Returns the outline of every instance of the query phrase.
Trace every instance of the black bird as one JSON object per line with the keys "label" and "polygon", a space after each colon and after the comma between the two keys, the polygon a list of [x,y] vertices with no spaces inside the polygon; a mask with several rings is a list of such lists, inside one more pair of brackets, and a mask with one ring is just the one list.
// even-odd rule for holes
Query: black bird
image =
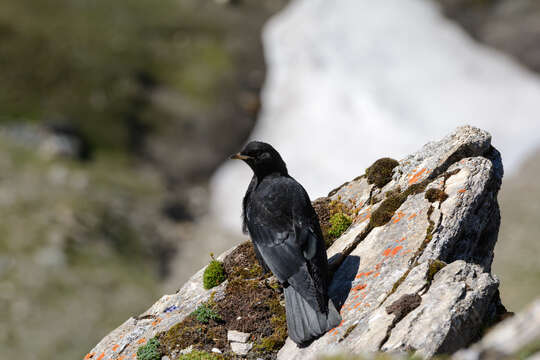
{"label": "black bird", "polygon": [[278,152],[268,143],[252,141],[239,153],[230,158],[244,160],[254,172],[253,176],[243,200],[243,232],[249,234],[253,243],[257,258],[263,269],[271,271],[284,287],[288,333],[292,340],[300,346],[304,346],[339,324],[342,319],[328,295],[328,262],[319,222],[308,195],[303,187],[289,175],[285,164]]}

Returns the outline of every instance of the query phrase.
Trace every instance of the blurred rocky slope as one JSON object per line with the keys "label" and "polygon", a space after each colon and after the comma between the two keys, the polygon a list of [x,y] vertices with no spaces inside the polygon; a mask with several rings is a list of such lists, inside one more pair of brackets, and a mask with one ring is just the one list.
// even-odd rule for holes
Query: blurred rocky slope
{"label": "blurred rocky slope", "polygon": [[480,42],[493,47],[512,56],[527,67],[536,72],[540,72],[540,23],[540,3],[535,0],[432,0],[438,3],[447,17],[456,21],[475,39]]}
{"label": "blurred rocky slope", "polygon": [[258,94],[264,74],[259,32],[264,20],[282,6],[283,1],[247,1],[222,4],[208,0],[159,1],[129,0],[120,2],[56,0],[9,0],[1,3],[0,20],[0,209],[2,216],[0,247],[0,358],[49,359],[70,359],[82,357],[84,350],[124,318],[141,311],[161,290],[162,282],[170,272],[170,259],[177,253],[178,245],[188,239],[191,221],[206,210],[205,182],[215,167],[244,140],[251,129],[259,107]]}
{"label": "blurred rocky slope", "polygon": [[185,200],[186,188],[205,182],[216,166],[247,137],[252,127],[259,107],[258,94],[265,73],[260,44],[260,28],[267,17],[281,7],[284,1],[243,1],[238,5],[220,5],[210,0],[160,1],[159,5],[149,0],[104,1],[38,0],[9,0],[3,2],[0,14],[0,81],[3,85],[0,90],[0,121],[7,122],[21,121],[68,125],[76,131],[91,151],[117,152],[148,160],[163,174],[168,186],[181,200]]}
{"label": "blurred rocky slope", "polygon": [[137,311],[160,292],[159,281],[167,274],[169,259],[173,256],[177,237],[170,229],[160,215],[161,203],[164,193],[159,178],[147,169],[130,169],[126,159],[109,157],[87,164],[82,164],[70,158],[51,157],[51,149],[57,141],[63,144],[55,147],[65,149],[70,140],[55,138],[35,126],[0,131],[0,215],[2,219],[0,229],[0,358],[49,359],[78,358],[84,346],[116,323],[118,319]]}

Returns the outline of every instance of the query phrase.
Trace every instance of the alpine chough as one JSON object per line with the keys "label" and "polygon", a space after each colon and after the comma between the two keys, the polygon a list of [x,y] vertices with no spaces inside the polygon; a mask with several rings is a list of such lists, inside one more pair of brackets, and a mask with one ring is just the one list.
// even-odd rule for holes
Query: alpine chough
{"label": "alpine chough", "polygon": [[288,174],[286,165],[277,151],[267,143],[252,141],[239,153],[230,158],[243,160],[250,166],[254,173],[243,201],[243,232],[249,234],[253,243],[257,258],[263,269],[271,271],[284,287],[285,302],[288,333],[291,339],[300,346],[304,346],[339,324],[341,318],[328,294],[328,262],[323,238],[319,222],[308,195],[304,188]]}

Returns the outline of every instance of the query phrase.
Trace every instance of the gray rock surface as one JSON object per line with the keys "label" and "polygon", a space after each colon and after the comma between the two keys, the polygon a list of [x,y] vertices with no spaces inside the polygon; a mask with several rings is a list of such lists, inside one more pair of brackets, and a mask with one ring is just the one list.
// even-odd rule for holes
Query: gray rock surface
{"label": "gray rock surface", "polygon": [[[328,250],[331,266],[335,271],[329,293],[341,311],[342,323],[302,350],[288,339],[277,359],[311,359],[328,352],[413,351],[427,357],[440,353],[452,353],[476,341],[484,328],[494,322],[504,309],[500,303],[497,278],[489,273],[500,219],[496,197],[503,173],[500,155],[491,145],[491,137],[486,131],[465,125],[439,141],[426,144],[421,150],[402,159],[394,169],[391,181],[381,189],[367,183],[366,177],[360,177],[331,192],[329,199],[346,203],[353,215],[353,224]],[[91,352],[103,359],[133,356],[139,346],[160,332],[167,330],[194,310],[199,303],[208,299],[211,293],[202,287],[202,269],[175,294],[165,296],[139,317],[129,319],[100,342]],[[387,222],[380,221],[380,211],[396,198],[400,198]],[[230,348],[238,354],[249,351],[250,345],[233,341]],[[428,200],[425,193],[436,188],[447,197]],[[216,289],[215,301],[219,301],[223,284]]]}
{"label": "gray rock surface", "polygon": [[485,335],[482,340],[468,349],[457,352],[452,359],[461,360],[496,359],[529,358],[536,358],[540,357],[540,298],[538,298],[523,311],[499,324]]}

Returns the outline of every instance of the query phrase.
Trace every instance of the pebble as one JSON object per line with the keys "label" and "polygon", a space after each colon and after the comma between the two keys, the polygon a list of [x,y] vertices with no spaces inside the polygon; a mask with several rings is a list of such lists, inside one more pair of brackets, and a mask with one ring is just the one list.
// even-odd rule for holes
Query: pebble
{"label": "pebble", "polygon": [[246,343],[250,337],[250,333],[245,333],[238,331],[233,330],[229,330],[227,333],[227,337],[228,341],[233,342]]}

